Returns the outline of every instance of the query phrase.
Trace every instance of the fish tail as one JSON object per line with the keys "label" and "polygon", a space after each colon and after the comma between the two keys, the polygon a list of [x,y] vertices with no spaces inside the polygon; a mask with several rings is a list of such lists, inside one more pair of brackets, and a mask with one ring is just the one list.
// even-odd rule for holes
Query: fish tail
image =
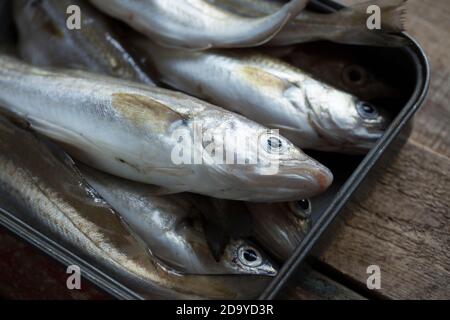
{"label": "fish tail", "polygon": [[[408,44],[408,39],[399,34],[405,30],[406,10],[405,5],[408,0],[370,0],[370,1],[347,7],[339,11],[328,14],[324,14],[309,12],[303,12],[284,29],[271,40],[269,46],[283,46],[319,40],[328,40],[334,42],[347,44],[392,47],[404,46]],[[379,17],[379,28],[369,29],[371,20],[371,15],[378,12],[371,10],[371,6],[378,6],[380,15],[378,17],[373,15],[374,23]]]}
{"label": "fish tail", "polygon": [[[332,41],[350,44],[381,46],[387,46],[392,47],[406,45],[407,39],[398,35],[405,30],[406,12],[406,4],[407,0],[372,0],[367,2],[348,7],[329,16],[331,21],[340,22],[344,22],[343,25],[347,25],[348,29],[338,33],[332,33],[327,37]],[[367,23],[369,16],[374,12],[368,10],[372,5],[380,7],[380,29],[376,29],[372,30],[368,28]]]}
{"label": "fish tail", "polygon": [[354,21],[366,21],[370,13],[367,12],[369,7],[374,5],[380,8],[381,16],[380,14],[381,22],[381,30],[385,32],[390,32],[397,33],[405,31],[405,24],[407,11],[406,6],[407,0],[373,0],[348,7],[332,15],[336,15],[343,14]]}
{"label": "fish tail", "polygon": [[238,43],[239,46],[244,47],[259,45],[261,45],[271,40],[285,25],[302,11],[306,7],[308,0],[292,0],[287,3],[278,11],[270,15],[254,19],[253,22],[244,24],[241,31],[243,40]]}

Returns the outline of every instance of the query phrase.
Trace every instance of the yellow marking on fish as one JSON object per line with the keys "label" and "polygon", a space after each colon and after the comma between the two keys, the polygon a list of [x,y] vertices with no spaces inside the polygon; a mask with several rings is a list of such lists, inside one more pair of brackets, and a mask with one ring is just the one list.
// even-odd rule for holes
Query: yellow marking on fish
{"label": "yellow marking on fish", "polygon": [[245,66],[239,68],[238,72],[244,79],[258,87],[261,87],[267,90],[275,90],[278,92],[283,92],[287,86],[285,81],[276,76],[261,69],[251,66]]}
{"label": "yellow marking on fish", "polygon": [[165,132],[175,121],[185,120],[185,117],[181,114],[173,110],[169,107],[153,99],[143,95],[126,93],[117,93],[112,95],[112,104],[126,119],[140,127],[149,126],[157,132]]}

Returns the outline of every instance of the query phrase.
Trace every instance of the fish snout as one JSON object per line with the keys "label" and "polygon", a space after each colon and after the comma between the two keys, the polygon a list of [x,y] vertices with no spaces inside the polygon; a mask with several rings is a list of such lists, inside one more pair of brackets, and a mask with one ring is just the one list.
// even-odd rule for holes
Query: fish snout
{"label": "fish snout", "polygon": [[292,162],[287,165],[281,164],[279,170],[279,176],[284,178],[284,182],[283,187],[286,188],[299,189],[299,199],[305,197],[312,197],[325,191],[333,182],[333,174],[328,168],[311,158],[309,158],[302,161],[297,161],[293,163]]}

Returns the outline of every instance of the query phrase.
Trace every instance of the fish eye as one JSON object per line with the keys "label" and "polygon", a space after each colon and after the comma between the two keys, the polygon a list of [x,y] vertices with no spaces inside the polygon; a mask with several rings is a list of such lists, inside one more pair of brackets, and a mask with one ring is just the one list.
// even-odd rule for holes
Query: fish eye
{"label": "fish eye", "polygon": [[350,66],[346,66],[343,72],[343,79],[346,84],[351,85],[355,85],[359,86],[363,85],[366,81],[367,77],[365,69],[357,65],[348,65]]}
{"label": "fish eye", "polygon": [[307,219],[310,215],[312,210],[312,205],[310,200],[308,199],[300,199],[302,200],[295,201],[290,203],[290,205],[291,209],[295,215],[303,219]]}
{"label": "fish eye", "polygon": [[248,267],[256,267],[261,265],[262,263],[262,258],[259,252],[255,248],[248,246],[241,246],[238,250],[238,258],[240,262],[244,265]]}
{"label": "fish eye", "polygon": [[271,136],[273,137],[268,138],[267,141],[268,146],[272,149],[278,149],[282,148],[283,144],[281,140],[279,138],[275,137]]}
{"label": "fish eye", "polygon": [[274,134],[270,133],[267,133],[263,136],[261,141],[265,150],[270,153],[278,153],[284,150],[286,144],[284,142],[280,137]]}
{"label": "fish eye", "polygon": [[366,102],[361,101],[357,103],[357,109],[358,113],[362,118],[369,119],[376,119],[379,115],[378,111],[377,111],[376,107]]}

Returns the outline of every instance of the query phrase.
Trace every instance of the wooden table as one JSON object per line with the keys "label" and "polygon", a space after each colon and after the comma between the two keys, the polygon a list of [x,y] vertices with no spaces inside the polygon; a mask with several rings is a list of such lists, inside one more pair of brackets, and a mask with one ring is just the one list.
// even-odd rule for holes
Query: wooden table
{"label": "wooden table", "polygon": [[[307,269],[296,287],[287,291],[287,297],[308,299],[312,298],[327,299],[368,298],[401,299],[450,299],[450,87],[450,0],[410,0],[407,5],[407,30],[424,48],[430,61],[432,72],[430,92],[427,101],[415,117],[411,135],[392,162],[385,166],[365,196],[352,201],[336,221],[334,234],[313,255],[310,261],[313,266]],[[381,269],[381,290],[368,290],[366,283],[368,275],[366,270],[369,265],[379,265]],[[348,4],[362,1],[344,0]]]}

